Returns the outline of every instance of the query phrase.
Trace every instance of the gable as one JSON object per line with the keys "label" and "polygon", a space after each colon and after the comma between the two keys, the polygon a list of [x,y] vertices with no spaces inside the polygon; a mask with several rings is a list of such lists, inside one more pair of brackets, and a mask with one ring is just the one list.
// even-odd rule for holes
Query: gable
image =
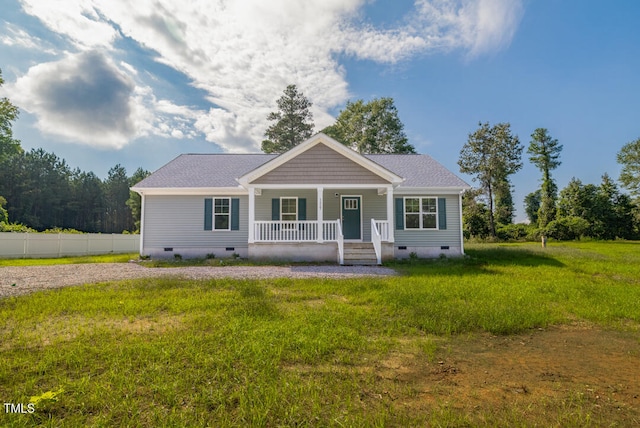
{"label": "gable", "polygon": [[346,183],[353,184],[389,184],[389,181],[334,150],[323,143],[319,143],[254,180],[250,184],[342,184]]}

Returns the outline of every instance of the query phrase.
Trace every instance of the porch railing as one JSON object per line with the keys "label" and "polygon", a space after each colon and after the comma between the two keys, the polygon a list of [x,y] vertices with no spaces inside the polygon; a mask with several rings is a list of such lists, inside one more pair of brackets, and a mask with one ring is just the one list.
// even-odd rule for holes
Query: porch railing
{"label": "porch railing", "polygon": [[381,245],[382,238],[378,224],[374,219],[371,219],[371,238],[372,242],[375,252],[377,260],[377,264],[381,264],[381,260],[382,244]]}
{"label": "porch railing", "polygon": [[372,222],[375,222],[376,227],[380,235],[381,239],[381,241],[385,242],[389,241],[389,225],[389,221],[383,220],[385,221],[375,220],[372,219]]}
{"label": "porch railing", "polygon": [[[318,229],[318,221],[308,220],[306,221],[254,221],[254,242],[319,242]],[[338,240],[339,228],[339,220],[332,221],[322,221],[322,236],[320,241],[329,242],[335,242]]]}

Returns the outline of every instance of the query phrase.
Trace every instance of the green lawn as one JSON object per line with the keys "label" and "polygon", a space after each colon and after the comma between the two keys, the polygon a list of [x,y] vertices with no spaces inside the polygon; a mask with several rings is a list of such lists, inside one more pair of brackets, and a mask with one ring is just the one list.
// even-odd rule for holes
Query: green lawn
{"label": "green lawn", "polygon": [[[483,334],[512,335],[550,326],[583,322],[638,338],[640,322],[640,242],[587,243],[551,244],[545,251],[532,244],[472,245],[464,259],[443,259],[393,264],[403,275],[389,278],[336,280],[306,279],[189,281],[176,279],[149,279],[73,287],[0,300],[0,400],[27,404],[31,397],[44,395],[32,414],[0,414],[0,426],[357,426],[602,425],[625,426],[630,413],[599,413],[598,406],[573,405],[550,398],[546,410],[537,416],[511,409],[482,408],[472,412],[448,401],[436,401],[420,411],[406,404],[418,395],[412,382],[379,374],[391,356],[406,355],[432,363],[452,342]],[[630,414],[638,417],[637,407]]]}
{"label": "green lawn", "polygon": [[132,259],[136,260],[140,257],[135,253],[131,253],[127,254],[113,254],[86,256],[65,257],[57,258],[22,258],[0,259],[0,267],[5,266],[23,266],[46,265],[69,264],[98,263],[125,263]]}

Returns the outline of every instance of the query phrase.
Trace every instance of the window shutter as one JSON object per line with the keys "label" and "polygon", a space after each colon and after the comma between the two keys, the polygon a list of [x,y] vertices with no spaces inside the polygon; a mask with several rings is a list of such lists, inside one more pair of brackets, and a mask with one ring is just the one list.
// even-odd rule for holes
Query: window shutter
{"label": "window shutter", "polygon": [[298,201],[298,220],[302,221],[306,220],[306,198],[299,198]]}
{"label": "window shutter", "polygon": [[272,220],[275,221],[279,221],[280,219],[280,200],[277,198],[273,198],[272,201]]}
{"label": "window shutter", "polygon": [[231,201],[231,230],[239,230],[239,199],[237,198],[232,198]]}
{"label": "window shutter", "polygon": [[204,230],[208,231],[212,230],[213,210],[213,199],[211,198],[205,198],[204,201],[205,205],[204,206]]}
{"label": "window shutter", "polygon": [[438,198],[438,204],[439,230],[446,230],[447,228],[446,215],[446,198]]}
{"label": "window shutter", "polygon": [[395,226],[396,230],[403,230],[404,228],[404,203],[403,198],[395,198]]}

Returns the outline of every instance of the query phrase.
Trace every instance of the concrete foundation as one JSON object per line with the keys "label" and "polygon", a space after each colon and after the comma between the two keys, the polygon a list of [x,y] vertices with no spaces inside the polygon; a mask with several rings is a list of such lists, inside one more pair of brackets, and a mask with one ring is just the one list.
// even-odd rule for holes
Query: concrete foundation
{"label": "concrete foundation", "polygon": [[331,242],[329,243],[259,243],[249,244],[248,253],[251,260],[276,260],[300,262],[327,262],[338,263],[337,243]]}
{"label": "concrete foundation", "polygon": [[400,259],[410,258],[409,257],[411,253],[415,253],[420,258],[436,258],[442,255],[449,257],[458,257],[462,256],[462,251],[460,246],[449,246],[448,248],[436,247],[416,247],[408,246],[401,248],[398,246],[394,246],[394,257]]}
{"label": "concrete foundation", "polygon": [[165,248],[145,248],[143,255],[158,259],[159,258],[174,258],[177,253],[183,258],[204,258],[210,254],[214,254],[216,258],[220,259],[233,257],[234,253],[243,258],[248,258],[248,247],[226,247],[204,248],[182,247],[167,247]]}

